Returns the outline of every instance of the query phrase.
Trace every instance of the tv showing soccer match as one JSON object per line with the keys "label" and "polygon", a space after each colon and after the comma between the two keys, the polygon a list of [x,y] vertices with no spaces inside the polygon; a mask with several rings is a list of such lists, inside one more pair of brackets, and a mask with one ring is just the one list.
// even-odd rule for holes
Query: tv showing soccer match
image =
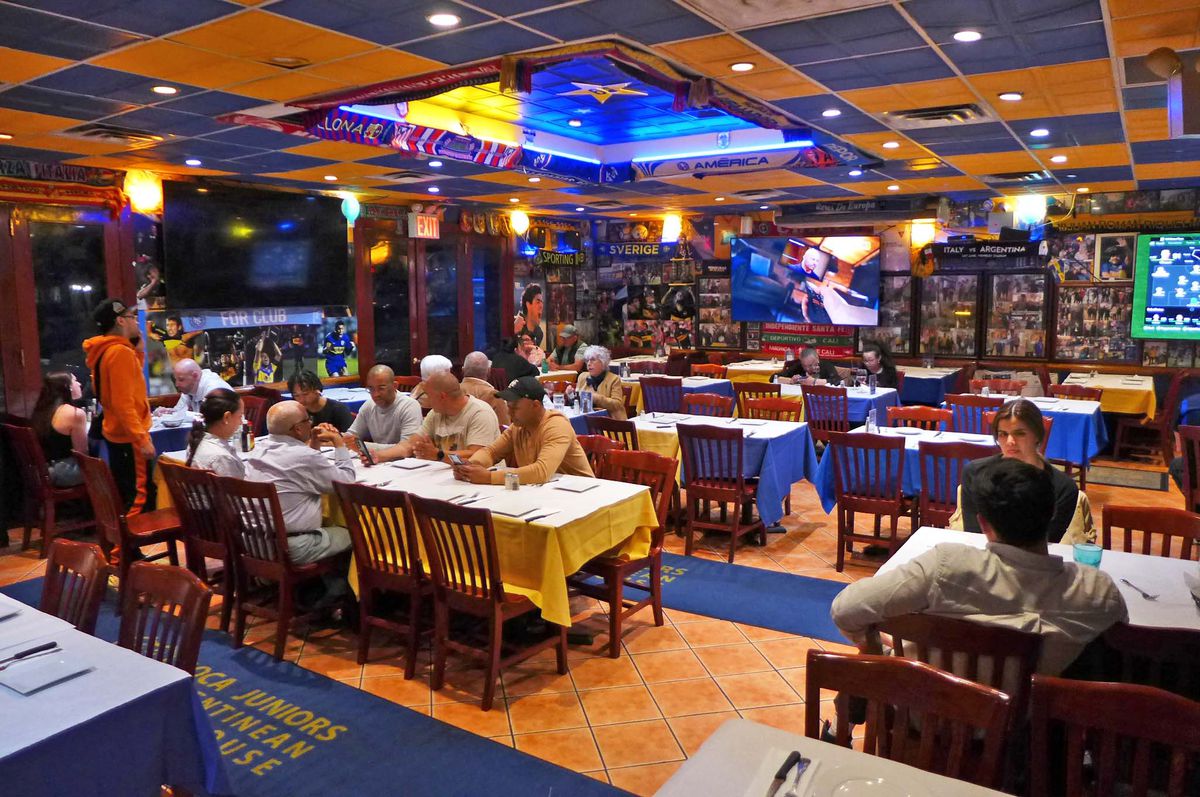
{"label": "tv showing soccer match", "polygon": [[734,321],[751,322],[823,324],[874,326],[878,324],[880,281],[880,239],[875,236],[792,236],[788,237],[734,238],[731,242],[732,314]]}
{"label": "tv showing soccer match", "polygon": [[1136,338],[1183,340],[1200,340],[1200,233],[1158,233],[1139,235],[1134,271],[1134,300],[1131,335]]}

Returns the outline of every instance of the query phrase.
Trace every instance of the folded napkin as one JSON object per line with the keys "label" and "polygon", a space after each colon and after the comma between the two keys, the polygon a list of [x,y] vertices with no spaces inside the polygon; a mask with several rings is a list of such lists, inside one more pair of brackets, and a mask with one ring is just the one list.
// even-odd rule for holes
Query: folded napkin
{"label": "folded napkin", "polygon": [[0,684],[22,695],[29,695],[91,671],[93,667],[86,662],[74,659],[70,654],[60,651],[55,653],[42,656],[36,655],[15,663],[0,672]]}
{"label": "folded napkin", "polygon": [[1187,572],[1184,572],[1183,577],[1186,585],[1194,598],[1200,601],[1200,574]]}

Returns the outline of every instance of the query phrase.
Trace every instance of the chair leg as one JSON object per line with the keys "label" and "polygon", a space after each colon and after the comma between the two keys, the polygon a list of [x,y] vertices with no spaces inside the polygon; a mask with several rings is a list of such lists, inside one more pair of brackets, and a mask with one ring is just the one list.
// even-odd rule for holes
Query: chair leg
{"label": "chair leg", "polygon": [[289,581],[280,582],[278,613],[276,627],[276,639],[274,649],[274,656],[276,660],[282,661],[284,655],[288,633],[294,609],[294,599],[292,585]]}
{"label": "chair leg", "polygon": [[1079,466],[1079,490],[1086,492],[1088,464],[1086,462]]}
{"label": "chair leg", "polygon": [[121,616],[127,595],[127,588],[128,574],[132,561],[136,549],[126,545],[122,544],[119,549],[118,574],[119,581],[118,588],[118,598],[116,610],[116,615]]}
{"label": "chair leg", "polygon": [[365,664],[369,654],[370,638],[373,627],[369,621],[373,608],[373,591],[369,586],[363,585],[360,592],[359,623],[359,641],[357,655],[357,663],[361,665]]}
{"label": "chair leg", "polygon": [[421,612],[423,604],[421,591],[417,590],[410,595],[410,603],[407,642],[407,657],[404,677],[409,680],[414,677],[416,662],[419,650]]}
{"label": "chair leg", "polygon": [[234,648],[239,649],[244,646],[245,629],[247,613],[239,595],[234,600]]}
{"label": "chair leg", "polygon": [[503,636],[503,621],[499,611],[494,611],[490,619],[489,640],[489,657],[485,679],[481,708],[484,711],[489,711],[493,703],[497,678],[499,677],[499,664],[501,656]]}
{"label": "chair leg", "polygon": [[448,608],[444,603],[438,602],[435,606],[435,622],[433,655],[434,663],[433,673],[431,679],[431,688],[435,691],[440,690],[444,684],[444,677],[447,653],[446,640],[448,633]]}
{"label": "chair leg", "polygon": [[845,548],[845,535],[846,531],[845,526],[846,521],[843,510],[839,506],[838,511],[838,530],[837,543],[836,572],[842,572],[844,568]]}
{"label": "chair leg", "polygon": [[623,618],[623,578],[619,573],[607,584],[610,622],[610,633],[609,654],[610,658],[618,658],[620,654],[620,646]]}
{"label": "chair leg", "polygon": [[55,537],[56,519],[56,503],[52,500],[47,500],[44,505],[42,535],[41,545],[39,553],[39,558],[44,558],[48,555],[49,549]]}
{"label": "chair leg", "polygon": [[661,571],[662,566],[660,554],[651,560],[650,571],[650,589],[652,610],[654,618],[654,622],[656,626],[663,626],[664,620],[662,602]]}
{"label": "chair leg", "polygon": [[229,633],[231,616],[235,598],[235,591],[231,569],[227,564],[224,569],[222,575],[222,602],[220,618],[220,628],[222,632]]}
{"label": "chair leg", "polygon": [[173,539],[169,539],[166,544],[167,546],[168,561],[173,566],[179,566],[179,560],[177,548],[177,541]]}
{"label": "chair leg", "polygon": [[685,531],[685,555],[689,556],[692,555],[694,543],[694,514],[696,507],[697,501],[689,496],[687,502],[684,533]]}

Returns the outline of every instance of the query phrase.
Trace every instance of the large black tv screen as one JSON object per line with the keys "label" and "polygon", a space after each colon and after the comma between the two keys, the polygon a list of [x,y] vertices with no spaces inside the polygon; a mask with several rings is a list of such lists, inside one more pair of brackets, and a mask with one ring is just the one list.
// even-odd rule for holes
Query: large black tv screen
{"label": "large black tv screen", "polygon": [[350,272],[345,222],[338,199],[307,195],[211,186],[201,193],[193,183],[165,182],[164,187],[163,237],[168,305],[173,309],[309,306],[347,304]]}

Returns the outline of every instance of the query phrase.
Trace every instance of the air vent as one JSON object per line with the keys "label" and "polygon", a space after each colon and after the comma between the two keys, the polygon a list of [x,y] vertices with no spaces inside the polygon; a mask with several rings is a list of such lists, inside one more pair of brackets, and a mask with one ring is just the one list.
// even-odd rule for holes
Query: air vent
{"label": "air vent", "polygon": [[588,203],[590,207],[597,210],[606,210],[617,209],[623,207],[625,203],[611,200],[599,200]]}
{"label": "air vent", "polygon": [[123,145],[132,148],[143,148],[162,142],[165,137],[147,131],[103,123],[89,123],[63,131],[61,135],[93,141]]}
{"label": "air vent", "polygon": [[974,104],[959,104],[886,112],[880,115],[891,127],[898,129],[917,129],[950,125],[973,124],[991,121],[991,117]]}
{"label": "air vent", "polygon": [[762,189],[750,189],[732,192],[734,195],[749,200],[758,200],[778,198],[792,198],[792,195],[777,189],[764,188]]}
{"label": "air vent", "polygon": [[1033,171],[1031,172],[1017,172],[983,175],[979,178],[988,185],[996,186],[1019,185],[1053,180],[1051,176],[1047,171]]}
{"label": "air vent", "polygon": [[427,174],[410,170],[401,170],[377,175],[372,179],[379,179],[398,184],[402,184],[426,182],[435,179],[434,176]]}
{"label": "air vent", "polygon": [[287,70],[293,70],[302,68],[311,65],[312,62],[308,59],[296,56],[276,56],[259,62],[261,63]]}

